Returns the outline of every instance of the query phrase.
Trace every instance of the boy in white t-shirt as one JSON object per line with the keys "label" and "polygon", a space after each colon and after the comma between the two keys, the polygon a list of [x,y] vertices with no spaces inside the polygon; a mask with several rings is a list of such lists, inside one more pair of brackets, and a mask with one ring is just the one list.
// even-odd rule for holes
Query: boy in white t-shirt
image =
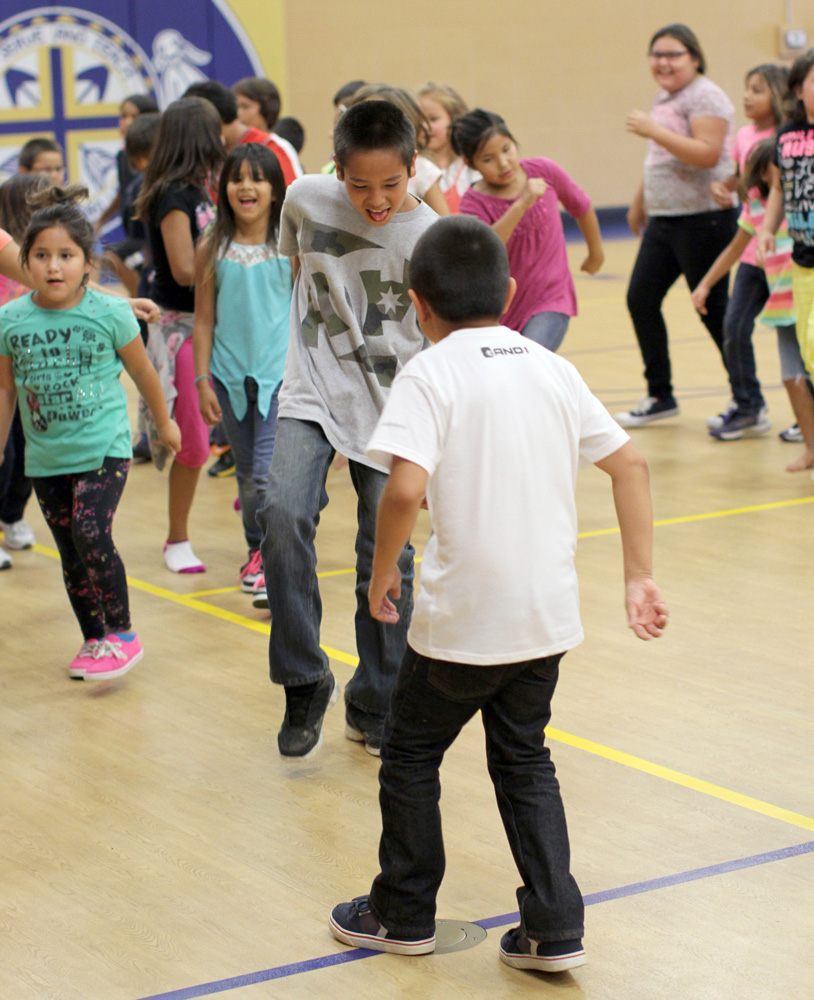
{"label": "boy in white t-shirt", "polygon": [[369,603],[373,617],[395,624],[402,579],[397,562],[425,494],[434,531],[423,558],[421,587],[385,725],[381,752],[380,793],[383,827],[379,856],[381,867],[369,894],[335,907],[329,923],[335,938],[354,946],[403,954],[426,954],[435,948],[435,901],[444,871],[439,769],[444,753],[476,711],[482,711],[489,769],[503,822],[523,883],[517,892],[521,924],[501,938],[500,957],[512,967],[555,972],[583,965],[583,900],[569,869],[569,840],[559,788],[544,737],[561,656],[582,640],[574,559],[578,534],[574,490],[580,457],[610,474],[621,533],[629,626],[644,640],[661,635],[668,613],[651,575],[652,512],[646,461],[567,361],[499,324],[514,292],[504,245],[488,226],[473,218],[458,216],[436,222],[417,243],[410,265],[410,294],[424,333],[435,346],[411,359],[396,380],[368,448],[368,457],[392,470],[379,506]]}

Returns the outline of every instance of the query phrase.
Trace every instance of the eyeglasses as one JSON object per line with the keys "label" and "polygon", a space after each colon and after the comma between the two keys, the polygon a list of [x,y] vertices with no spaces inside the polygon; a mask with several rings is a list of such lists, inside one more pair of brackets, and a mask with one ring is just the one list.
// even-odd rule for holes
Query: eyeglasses
{"label": "eyeglasses", "polygon": [[665,59],[669,61],[676,61],[685,55],[689,54],[689,50],[668,51],[648,51],[648,57],[653,61],[657,61],[661,59]]}

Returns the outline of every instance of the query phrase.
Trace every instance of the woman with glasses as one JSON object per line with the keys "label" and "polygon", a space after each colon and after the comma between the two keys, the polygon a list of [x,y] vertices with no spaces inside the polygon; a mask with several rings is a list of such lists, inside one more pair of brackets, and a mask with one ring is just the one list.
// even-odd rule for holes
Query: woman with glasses
{"label": "woman with glasses", "polygon": [[[647,140],[643,182],[638,187],[627,217],[632,232],[642,240],[629,285],[627,302],[645,366],[648,394],[636,407],[615,417],[624,426],[641,426],[679,413],[673,390],[667,331],[660,307],[669,289],[683,273],[691,290],[732,238],[736,228],[737,208],[722,208],[710,193],[710,183],[725,179],[731,174],[734,108],[726,94],[706,77],[705,58],[695,34],[685,25],[671,24],[659,30],[651,40],[648,54],[651,70],[659,88],[649,114],[635,109],[627,116],[626,130]],[[703,321],[723,357],[723,321],[728,295],[728,283],[724,278],[711,289]]]}

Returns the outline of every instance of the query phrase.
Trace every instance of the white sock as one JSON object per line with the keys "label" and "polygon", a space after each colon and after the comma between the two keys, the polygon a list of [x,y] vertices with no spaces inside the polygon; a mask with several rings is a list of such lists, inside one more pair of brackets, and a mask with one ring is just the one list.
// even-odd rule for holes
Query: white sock
{"label": "white sock", "polygon": [[164,547],[164,556],[167,567],[175,573],[199,573],[207,571],[205,567],[193,552],[189,540],[173,543],[167,542]]}

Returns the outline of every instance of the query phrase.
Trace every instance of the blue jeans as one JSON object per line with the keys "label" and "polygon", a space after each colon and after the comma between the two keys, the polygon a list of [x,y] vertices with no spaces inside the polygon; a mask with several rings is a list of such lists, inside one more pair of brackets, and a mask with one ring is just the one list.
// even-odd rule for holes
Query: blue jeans
{"label": "blue jeans", "polygon": [[[264,533],[261,548],[272,620],[269,654],[271,680],[289,687],[314,683],[329,673],[328,658],[319,645],[322,608],[317,579],[314,541],[320,514],[329,501],[324,485],[335,452],[318,423],[283,417],[278,421],[277,436],[264,503],[258,518]],[[356,638],[359,663],[345,691],[345,700],[363,712],[384,717],[404,650],[413,603],[414,549],[408,542],[398,562],[402,573],[402,596],[396,604],[401,619],[396,626],[386,625],[370,617],[367,595],[372,569],[377,506],[388,475],[351,460],[349,470],[358,498],[356,552]]]}
{"label": "blue jeans", "polygon": [[580,891],[570,872],[570,850],[564,810],[554,768],[544,737],[562,654],[514,664],[485,667],[428,659],[408,647],[396,684],[384,729],[379,780],[382,829],[379,853],[381,872],[373,882],[369,901],[374,915],[396,938],[401,934],[428,936],[434,933],[436,896],[446,867],[441,827],[439,769],[444,755],[466,723],[480,710],[485,731],[488,770],[496,791],[498,808],[523,885],[517,891],[522,926],[531,939],[547,941],[571,940],[583,936],[584,906]]}
{"label": "blue jeans", "polygon": [[729,375],[733,397],[739,409],[747,413],[756,414],[765,404],[757,374],[752,339],[755,322],[770,294],[763,269],[747,263],[739,263],[724,317],[724,358]]}
{"label": "blue jeans", "polygon": [[531,317],[523,327],[521,334],[556,353],[563,340],[569,325],[570,317],[564,313],[556,312],[541,312]]}
{"label": "blue jeans", "polygon": [[257,382],[248,375],[245,380],[245,389],[248,402],[247,412],[241,421],[236,418],[229,399],[226,387],[216,378],[212,379],[213,387],[222,412],[222,424],[233,455],[245,538],[249,549],[253,551],[259,549],[262,535],[256,516],[263,505],[276,435],[279,385],[272,397],[268,415],[264,418],[257,407]]}

